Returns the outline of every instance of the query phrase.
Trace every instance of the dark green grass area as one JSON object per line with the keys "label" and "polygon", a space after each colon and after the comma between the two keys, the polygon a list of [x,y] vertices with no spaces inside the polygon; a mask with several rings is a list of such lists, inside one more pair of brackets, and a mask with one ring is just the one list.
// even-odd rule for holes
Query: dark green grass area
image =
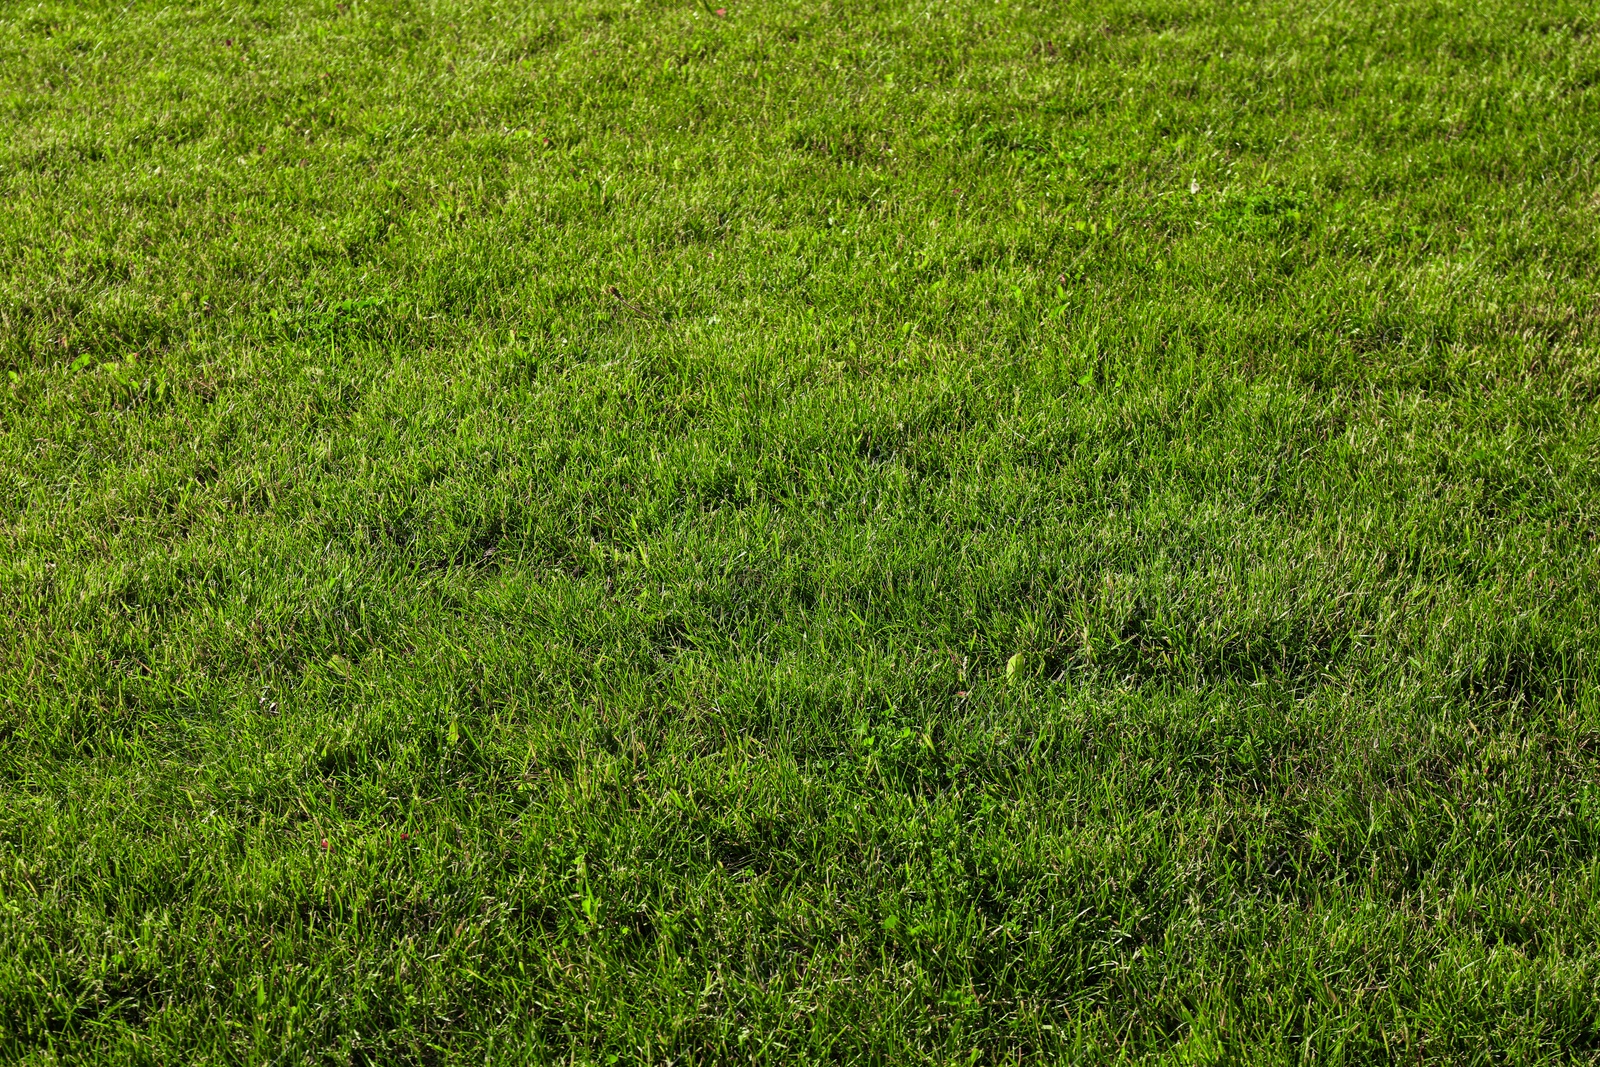
{"label": "dark green grass area", "polygon": [[678,3],[23,4],[0,4],[0,1055],[29,1062],[517,1063],[1527,1063],[1600,1060],[1600,414],[1600,19],[1591,3],[1091,0],[1081,3]]}

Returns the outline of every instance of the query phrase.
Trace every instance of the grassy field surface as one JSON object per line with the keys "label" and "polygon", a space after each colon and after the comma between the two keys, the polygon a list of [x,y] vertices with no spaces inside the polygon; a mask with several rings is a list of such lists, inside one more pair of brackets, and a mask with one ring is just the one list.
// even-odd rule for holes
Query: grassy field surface
{"label": "grassy field surface", "polygon": [[1593,1062],[1600,1057],[1600,15],[1573,0],[918,2],[656,1],[0,4],[0,1057],[32,1063],[1453,1063]]}

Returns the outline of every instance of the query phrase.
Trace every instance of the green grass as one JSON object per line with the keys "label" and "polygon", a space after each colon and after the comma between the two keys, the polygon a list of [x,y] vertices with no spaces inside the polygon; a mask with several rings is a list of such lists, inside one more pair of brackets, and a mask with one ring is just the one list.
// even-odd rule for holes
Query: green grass
{"label": "green grass", "polygon": [[1096,0],[1042,5],[732,2],[725,16],[684,1],[29,4],[0,2],[0,1055],[28,1062],[638,1063],[1525,1063],[1600,1060],[1600,21],[1590,3]]}

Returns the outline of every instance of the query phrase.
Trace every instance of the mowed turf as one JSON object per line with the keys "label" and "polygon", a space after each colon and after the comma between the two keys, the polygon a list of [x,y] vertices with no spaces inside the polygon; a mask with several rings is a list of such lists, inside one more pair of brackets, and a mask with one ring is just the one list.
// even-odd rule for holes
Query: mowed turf
{"label": "mowed turf", "polygon": [[1589,3],[1095,0],[1072,4],[692,2],[26,4],[0,3],[0,1026],[2,1055],[32,1063],[1535,1063],[1600,1059],[1600,464],[1600,21]]}

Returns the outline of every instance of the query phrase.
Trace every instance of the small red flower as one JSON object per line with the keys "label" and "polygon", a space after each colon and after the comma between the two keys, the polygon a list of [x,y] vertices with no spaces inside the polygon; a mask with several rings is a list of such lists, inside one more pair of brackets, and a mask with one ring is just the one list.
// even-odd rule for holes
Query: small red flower
{"label": "small red flower", "polygon": [[403,832],[400,835],[400,840],[403,841],[409,840],[409,833]]}
{"label": "small red flower", "polygon": [[323,850],[327,850],[329,847],[329,843],[328,839],[322,839],[320,845]]}
{"label": "small red flower", "polygon": [[727,12],[727,8],[719,8],[714,10],[715,15],[719,17],[726,17]]}

